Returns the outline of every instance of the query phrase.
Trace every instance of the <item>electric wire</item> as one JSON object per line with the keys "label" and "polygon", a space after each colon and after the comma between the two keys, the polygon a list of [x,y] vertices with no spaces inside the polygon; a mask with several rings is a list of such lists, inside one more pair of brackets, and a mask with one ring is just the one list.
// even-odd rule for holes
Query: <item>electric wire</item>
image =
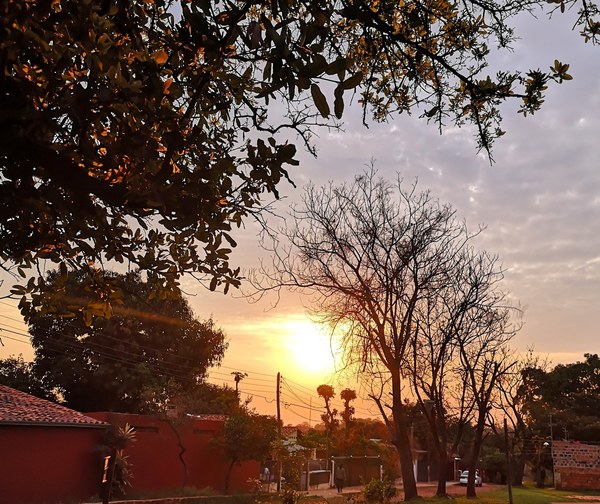
{"label": "electric wire", "polygon": [[[112,365],[119,364],[122,368],[132,370],[136,369],[141,363],[135,360],[116,355],[109,355],[103,351],[110,347],[100,345],[96,345],[94,352],[95,359],[98,364]],[[160,376],[177,379],[181,382],[195,384],[198,382],[189,376],[175,371],[171,368],[166,368],[155,363],[144,362],[143,364],[151,368]],[[50,339],[45,342],[49,350],[58,351],[65,351],[73,348],[80,350],[81,348],[75,343],[62,340]],[[265,394],[265,389],[257,390],[255,384],[251,387],[242,387],[241,392],[256,398],[260,398],[269,403],[273,403],[276,399]],[[227,374],[223,376],[229,381],[228,385],[233,385],[234,380],[232,376]],[[7,338],[26,344],[30,342],[7,336]],[[23,337],[29,336],[21,332],[11,330],[11,332]],[[265,386],[258,385],[260,388]],[[210,375],[208,378],[213,379]]]}
{"label": "electric wire", "polygon": [[2,337],[2,338],[17,342],[25,344],[30,345],[30,342],[21,340],[19,339],[8,336],[7,336],[3,334]]}
{"label": "electric wire", "polygon": [[[229,369],[244,372],[249,375],[249,376],[244,379],[250,379],[250,373],[253,375],[263,376],[271,378],[270,380],[258,378],[251,378],[255,381],[271,382],[275,379],[274,375],[252,371],[242,370],[226,366],[219,366],[215,369]],[[139,347],[145,350],[156,352],[165,356],[165,350],[150,346],[150,345],[137,343]],[[193,363],[193,359],[166,351],[166,355],[172,356],[179,359],[186,360]],[[122,343],[121,339],[113,337],[109,335],[103,335],[103,338],[115,341],[115,342]],[[216,375],[217,376],[225,376],[225,373],[221,373],[217,371],[207,371],[210,376]],[[50,329],[46,329],[47,334],[52,333],[60,336],[62,334],[57,331]],[[65,325],[73,327],[78,327],[72,322],[66,321]],[[16,309],[15,306],[0,300],[0,303]],[[5,317],[15,321],[19,321],[17,319],[3,315]],[[306,387],[296,384],[306,390],[311,390]],[[210,365],[209,369],[215,367]],[[8,326],[16,329],[14,326]],[[137,357],[137,354],[131,354],[133,355]]]}
{"label": "electric wire", "polygon": [[0,313],[0,317],[2,317],[16,322],[20,322],[21,324],[26,325],[22,318],[20,319],[3,314]]}
{"label": "electric wire", "polygon": [[[134,370],[139,363],[121,356],[114,356],[108,355],[97,349],[95,351],[95,359],[100,364],[111,365],[115,363],[120,365],[125,369]],[[165,369],[153,363],[144,363],[155,370],[156,374],[169,378],[176,378],[182,382],[186,382],[194,384],[197,382],[188,376],[173,372],[173,369]],[[258,390],[253,387],[242,387],[240,392],[247,395],[262,399],[268,403],[273,403],[276,399],[265,394],[265,390]],[[75,347],[70,342],[53,340],[49,340],[49,350],[62,351]],[[235,380],[229,375],[225,375],[231,385]],[[28,343],[20,339],[10,337],[10,339],[23,343]],[[25,337],[28,335],[15,331],[11,331]]]}
{"label": "electric wire", "polygon": [[[254,398],[258,398],[263,399],[266,403],[271,403],[275,402],[275,398],[263,395],[265,391],[261,390],[260,391],[249,387],[245,387],[239,391],[244,394],[249,395]],[[101,359],[104,363],[111,362],[115,362],[123,364],[128,364],[129,362],[122,359],[112,358],[106,355],[101,355]],[[4,336],[6,338],[20,343],[29,344],[29,342],[16,338],[9,336]],[[58,345],[53,345],[51,349],[65,349]],[[162,374],[158,373],[162,376],[171,377],[177,377],[170,374]],[[126,369],[134,369],[133,367],[129,366],[125,366]],[[178,378],[184,379],[184,377],[182,376]],[[65,342],[61,342],[62,344],[67,343]],[[186,380],[189,381],[194,381],[192,380]]]}
{"label": "electric wire", "polygon": [[313,421],[312,420],[310,417],[306,417],[306,416],[300,413],[299,413],[292,408],[286,407],[286,411],[287,410],[291,412],[296,416],[301,418],[309,422],[309,423]]}
{"label": "electric wire", "polygon": [[[137,343],[139,348],[156,353],[164,358],[175,358],[179,360],[186,361],[191,364],[195,363],[194,359],[161,349],[145,344]],[[258,373],[245,371],[248,375],[249,380],[250,375],[258,374],[262,376],[271,376],[271,380],[267,380],[262,378],[252,378],[253,380],[266,382],[270,382],[274,381],[275,377],[274,375],[268,375],[264,373]],[[104,334],[102,338],[111,340],[119,343],[123,343],[121,339]],[[59,331],[52,329],[47,329],[45,334],[55,334],[59,337],[63,335]],[[215,371],[207,371],[207,374],[213,375],[214,374],[219,374],[223,375],[223,373],[219,373]],[[4,323],[4,327],[10,327],[14,329],[19,329],[15,327]],[[67,321],[66,325],[72,327],[78,327]],[[222,367],[215,368],[214,366],[209,366],[209,368],[221,369]],[[21,334],[21,335],[29,337],[29,335]],[[226,368],[230,370],[234,368]],[[133,355],[138,356],[137,354],[131,354]]]}
{"label": "electric wire", "polygon": [[[140,361],[138,354],[110,347],[94,342],[85,342],[92,348],[88,349],[94,352],[94,357],[99,364],[119,364],[127,369],[133,370],[139,368],[140,365],[145,365],[152,369],[161,376],[177,379],[182,382],[186,382],[194,384],[199,382],[194,378],[182,371],[180,366],[172,367],[164,362],[161,363],[153,361]],[[75,342],[50,338],[43,343],[50,350],[59,352],[67,350],[82,350],[81,346]],[[25,334],[10,330],[10,332],[27,338]],[[121,354],[114,355],[108,352],[108,350],[117,352]]]}
{"label": "electric wire", "polygon": [[[130,370],[140,365],[139,354],[122,349],[112,347],[89,341],[85,343],[89,345],[94,354],[100,362],[120,364]],[[210,366],[204,373],[205,378],[213,381],[221,379],[230,384],[235,383],[231,374],[216,371],[222,369],[229,369],[249,374],[243,379],[247,384],[256,387],[260,385],[254,382],[272,383],[275,379],[274,375],[224,366]],[[314,407],[299,395],[307,396],[318,404],[322,399],[309,388],[290,379],[282,378],[282,384],[295,399],[304,404],[298,404],[288,401],[288,404],[321,413],[325,410]],[[198,383],[181,370],[181,365],[173,363],[144,361],[145,365],[151,367],[162,376],[170,377],[193,383]],[[158,357],[179,359],[191,363],[195,363],[193,359],[145,344],[137,344],[139,348],[146,351],[154,352]],[[43,343],[50,349],[56,351],[71,349],[80,349],[79,344],[61,339],[49,338]],[[0,323],[0,328],[4,327],[4,331],[30,339],[30,335],[14,329],[19,328],[6,323]],[[246,386],[243,390],[247,390],[257,397],[261,397],[268,401],[274,401],[258,394],[258,390]],[[121,339],[104,334],[103,338],[121,343]],[[5,336],[6,338],[24,344],[31,344],[31,342]],[[63,335],[55,330],[45,330],[47,335],[55,334],[59,337]],[[0,313],[1,317],[17,322],[21,320]],[[17,309],[17,307],[0,300],[1,304]],[[260,391],[264,394],[266,386],[268,392],[268,385],[260,386]],[[268,377],[271,379],[261,378],[254,378],[253,375]],[[355,407],[355,411],[359,410],[368,411]],[[74,323],[66,321],[66,325]]]}
{"label": "electric wire", "polygon": [[[157,348],[147,344],[138,344],[138,347],[157,352],[168,355],[182,360],[186,360],[191,363],[194,363],[194,360],[188,357],[176,354],[164,349]],[[253,371],[243,370],[226,366],[219,366],[215,369],[226,369],[243,372],[254,375],[272,378],[269,380],[262,378],[252,378],[256,381],[272,382],[276,379],[274,375]],[[103,335],[104,338],[112,340],[121,344],[121,339],[107,335]],[[62,321],[68,326],[77,328],[74,322]],[[0,301],[0,303],[15,308],[16,307],[6,302]],[[0,315],[15,321],[19,320],[5,315]],[[54,330],[48,330],[57,334],[61,334]],[[209,369],[216,367],[214,366],[209,366]],[[209,374],[213,374],[214,372],[210,370]]]}
{"label": "electric wire", "polygon": [[[126,355],[140,356],[133,353],[93,342],[94,354],[99,363],[110,364],[115,363],[126,369],[132,370],[143,364],[153,369],[158,375],[194,384],[199,382],[177,369],[154,362],[141,362],[131,358]],[[323,414],[326,409],[312,406],[298,395],[298,390],[292,387],[291,383],[302,389],[311,390],[281,375],[281,386],[293,397],[302,404],[283,399],[282,403],[285,409],[296,416],[310,422],[314,420],[298,412],[295,408]],[[246,382],[248,386],[240,386],[240,393],[255,398],[261,399],[270,404],[275,402],[274,391],[272,396],[264,395],[270,389],[264,385],[250,383],[251,379],[249,376],[244,378],[242,383]],[[10,324],[0,323],[0,328],[3,332],[2,337],[15,342],[30,345],[30,335],[19,330]],[[51,350],[60,351],[71,349],[81,350],[81,346],[73,342],[50,338],[43,343]],[[534,447],[518,451],[525,456],[536,456],[540,453]],[[228,379],[231,384],[235,381],[230,374],[222,373],[216,374]],[[600,444],[600,441],[594,441],[577,440],[585,444]],[[117,351],[124,355],[109,355],[105,350]],[[3,333],[7,332],[19,337],[9,336]],[[319,397],[304,393],[312,398],[317,399]],[[208,375],[212,380],[214,372]],[[259,381],[269,381],[267,380],[255,379]],[[263,376],[271,376],[262,373]]]}
{"label": "electric wire", "polygon": [[[290,383],[294,384],[295,382],[289,379],[284,380],[282,376],[282,383],[287,387],[291,394],[306,405],[312,407],[312,405],[306,402],[306,400],[301,398],[299,394],[303,394],[307,396],[317,404],[321,403],[323,400],[321,396],[306,393],[295,388],[290,385]],[[355,410],[355,413],[358,413],[370,416],[374,415],[369,409],[353,406]],[[333,406],[338,408],[341,410],[345,409],[343,402],[338,399],[334,399],[331,403]],[[307,388],[296,384],[299,387],[309,390]],[[324,408],[323,408],[318,411],[324,412]]]}
{"label": "electric wire", "polygon": [[[132,362],[134,358],[147,357],[134,352],[109,346],[90,340],[86,340],[82,342],[71,341],[63,339],[56,339],[50,338],[43,341],[43,346],[52,345],[56,348],[61,345],[75,349],[82,349],[81,343],[89,347],[90,350],[97,351],[101,354],[105,351],[116,352],[122,355],[112,355],[109,353],[105,353],[102,355],[108,355],[115,358],[120,357],[125,362]],[[182,367],[175,364],[170,364],[163,362],[159,365],[166,370],[171,369],[177,374]],[[41,330],[41,332],[51,336],[53,332],[59,337],[63,336],[55,331]],[[29,337],[29,335],[15,331],[10,331],[25,337]],[[2,328],[3,324],[0,324],[0,328]],[[143,348],[141,344],[139,348]]]}
{"label": "electric wire", "polygon": [[303,407],[305,407],[314,411],[317,411],[323,413],[325,409],[321,408],[313,407],[311,403],[305,401],[292,390],[283,378],[282,379],[282,387],[286,387],[293,397],[294,397],[304,405]]}

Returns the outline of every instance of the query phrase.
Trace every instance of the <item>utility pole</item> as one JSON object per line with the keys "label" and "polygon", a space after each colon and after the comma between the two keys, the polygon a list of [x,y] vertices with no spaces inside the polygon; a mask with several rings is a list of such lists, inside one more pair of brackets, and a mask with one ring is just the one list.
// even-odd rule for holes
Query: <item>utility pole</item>
{"label": "utility pole", "polygon": [[[281,376],[280,372],[277,373],[276,394],[277,422],[278,428],[278,437],[280,444],[282,441],[282,425],[281,421],[280,400],[280,390]],[[281,490],[281,475],[282,467],[281,454],[279,449],[278,454],[278,466],[277,489],[278,494]]]}
{"label": "utility pole", "polygon": [[511,463],[508,434],[507,421],[506,416],[504,419],[504,435],[506,455],[507,471],[507,484],[509,500],[509,504],[513,504],[512,483],[512,476]]}

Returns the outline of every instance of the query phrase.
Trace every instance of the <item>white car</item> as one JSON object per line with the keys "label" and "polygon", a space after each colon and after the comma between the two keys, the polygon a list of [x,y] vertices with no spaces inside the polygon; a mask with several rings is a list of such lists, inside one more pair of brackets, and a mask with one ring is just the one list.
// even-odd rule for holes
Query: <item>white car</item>
{"label": "white car", "polygon": [[[469,472],[470,471],[466,470],[461,473],[459,480],[460,485],[467,485],[468,480]],[[482,487],[482,478],[478,471],[476,471],[475,478],[475,485],[480,487],[481,485]]]}

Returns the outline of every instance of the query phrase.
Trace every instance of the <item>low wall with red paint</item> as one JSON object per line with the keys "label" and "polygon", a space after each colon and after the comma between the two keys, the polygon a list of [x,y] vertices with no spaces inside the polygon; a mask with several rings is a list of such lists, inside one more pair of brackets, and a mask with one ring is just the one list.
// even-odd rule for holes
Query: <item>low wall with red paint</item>
{"label": "low wall with red paint", "polygon": [[[101,412],[103,413],[86,413],[86,415],[119,426],[130,425],[134,427],[136,440],[124,449],[132,468],[133,476],[131,493],[159,491],[184,487],[210,488],[220,493],[225,492],[225,479],[229,463],[216,441],[223,431],[223,420],[204,420],[189,418],[184,421],[168,420],[151,416]],[[248,478],[257,478],[260,472],[259,462],[249,461],[234,465],[229,484],[229,493],[247,491],[251,488],[247,482]]]}
{"label": "low wall with red paint", "polygon": [[2,425],[0,429],[0,504],[30,504],[64,502],[75,502],[89,499],[98,494],[102,468],[99,453],[93,450],[101,443],[104,428],[22,425],[24,426]]}
{"label": "low wall with red paint", "polygon": [[552,441],[552,453],[554,468],[555,486],[560,489],[571,490],[600,490],[600,446],[592,445],[569,441]]}

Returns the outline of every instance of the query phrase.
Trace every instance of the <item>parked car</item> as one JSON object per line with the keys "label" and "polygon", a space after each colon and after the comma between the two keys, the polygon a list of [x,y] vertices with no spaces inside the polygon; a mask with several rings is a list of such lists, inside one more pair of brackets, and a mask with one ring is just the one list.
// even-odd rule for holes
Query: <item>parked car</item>
{"label": "parked car", "polygon": [[[468,481],[469,472],[470,471],[466,470],[461,473],[459,480],[460,485],[466,486]],[[475,485],[478,486],[482,486],[482,478],[478,471],[476,471],[475,478]]]}

